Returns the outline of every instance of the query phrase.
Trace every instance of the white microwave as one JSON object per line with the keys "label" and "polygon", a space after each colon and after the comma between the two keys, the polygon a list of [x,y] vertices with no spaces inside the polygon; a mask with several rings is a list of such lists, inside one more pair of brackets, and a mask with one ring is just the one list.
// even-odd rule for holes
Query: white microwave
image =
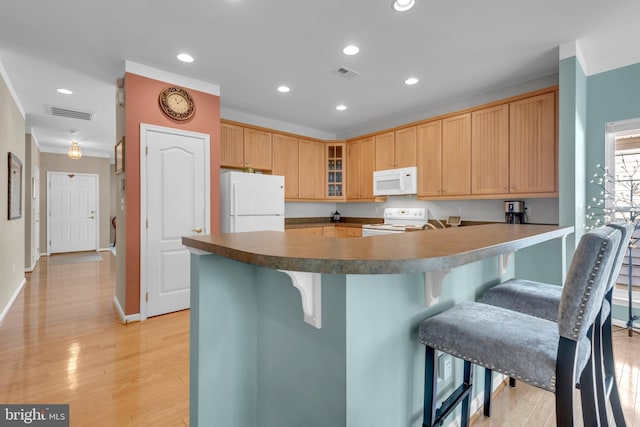
{"label": "white microwave", "polygon": [[417,167],[409,167],[396,169],[376,171],[373,172],[373,192],[375,196],[396,195],[409,195],[417,193]]}

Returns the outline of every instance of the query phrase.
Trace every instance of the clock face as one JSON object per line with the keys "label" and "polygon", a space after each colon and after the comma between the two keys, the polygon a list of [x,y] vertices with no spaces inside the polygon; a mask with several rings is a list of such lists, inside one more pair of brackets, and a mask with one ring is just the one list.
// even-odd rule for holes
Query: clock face
{"label": "clock face", "polygon": [[195,105],[193,99],[187,91],[181,88],[175,87],[168,87],[160,93],[159,101],[162,111],[168,116],[176,120],[186,120],[192,117],[195,111]]}

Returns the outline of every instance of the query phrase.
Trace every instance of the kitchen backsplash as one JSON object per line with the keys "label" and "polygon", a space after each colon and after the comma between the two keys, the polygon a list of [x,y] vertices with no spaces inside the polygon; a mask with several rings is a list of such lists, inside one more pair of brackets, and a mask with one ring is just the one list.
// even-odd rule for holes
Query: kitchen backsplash
{"label": "kitchen backsplash", "polygon": [[[285,214],[287,218],[319,217],[331,216],[336,209],[345,217],[360,217],[381,218],[385,207],[424,207],[428,209],[429,218],[445,219],[449,216],[461,216],[462,220],[485,221],[491,221],[500,222],[504,221],[504,208],[503,201],[511,199],[497,200],[421,201],[411,196],[390,196],[385,203],[303,203],[287,202],[285,208]],[[541,199],[517,199],[525,201],[529,223],[552,224],[558,224],[559,220],[558,198],[543,198]]]}

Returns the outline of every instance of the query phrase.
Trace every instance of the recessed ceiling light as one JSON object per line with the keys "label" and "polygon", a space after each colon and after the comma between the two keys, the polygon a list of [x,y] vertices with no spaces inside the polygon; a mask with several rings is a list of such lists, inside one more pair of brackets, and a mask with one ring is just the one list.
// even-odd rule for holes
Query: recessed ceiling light
{"label": "recessed ceiling light", "polygon": [[343,53],[350,56],[359,53],[359,49],[357,46],[353,45],[348,45],[343,49]]}
{"label": "recessed ceiling light", "polygon": [[278,87],[277,90],[278,91],[282,93],[286,93],[290,91],[290,88],[288,86],[282,85]]}
{"label": "recessed ceiling light", "polygon": [[393,9],[400,12],[408,11],[410,9],[415,5],[415,0],[395,0],[392,4]]}
{"label": "recessed ceiling light", "polygon": [[341,104],[341,105],[336,106],[336,110],[341,111],[343,111],[347,109],[347,107],[346,106]]}
{"label": "recessed ceiling light", "polygon": [[177,59],[183,62],[190,63],[194,61],[194,58],[190,55],[186,53],[181,53],[177,55]]}
{"label": "recessed ceiling light", "polygon": [[64,88],[59,88],[58,87],[57,92],[62,94],[69,95],[73,93],[72,91]]}
{"label": "recessed ceiling light", "polygon": [[409,77],[411,78],[406,79],[404,83],[407,85],[414,85],[418,83],[419,81],[420,80],[414,77]]}

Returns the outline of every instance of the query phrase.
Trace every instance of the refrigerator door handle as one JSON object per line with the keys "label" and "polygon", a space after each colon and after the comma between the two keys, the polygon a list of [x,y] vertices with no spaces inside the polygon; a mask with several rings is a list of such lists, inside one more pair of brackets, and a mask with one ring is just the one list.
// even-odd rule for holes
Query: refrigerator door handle
{"label": "refrigerator door handle", "polygon": [[231,185],[231,204],[230,215],[235,215],[236,213],[237,197],[237,193],[236,182],[232,182]]}

